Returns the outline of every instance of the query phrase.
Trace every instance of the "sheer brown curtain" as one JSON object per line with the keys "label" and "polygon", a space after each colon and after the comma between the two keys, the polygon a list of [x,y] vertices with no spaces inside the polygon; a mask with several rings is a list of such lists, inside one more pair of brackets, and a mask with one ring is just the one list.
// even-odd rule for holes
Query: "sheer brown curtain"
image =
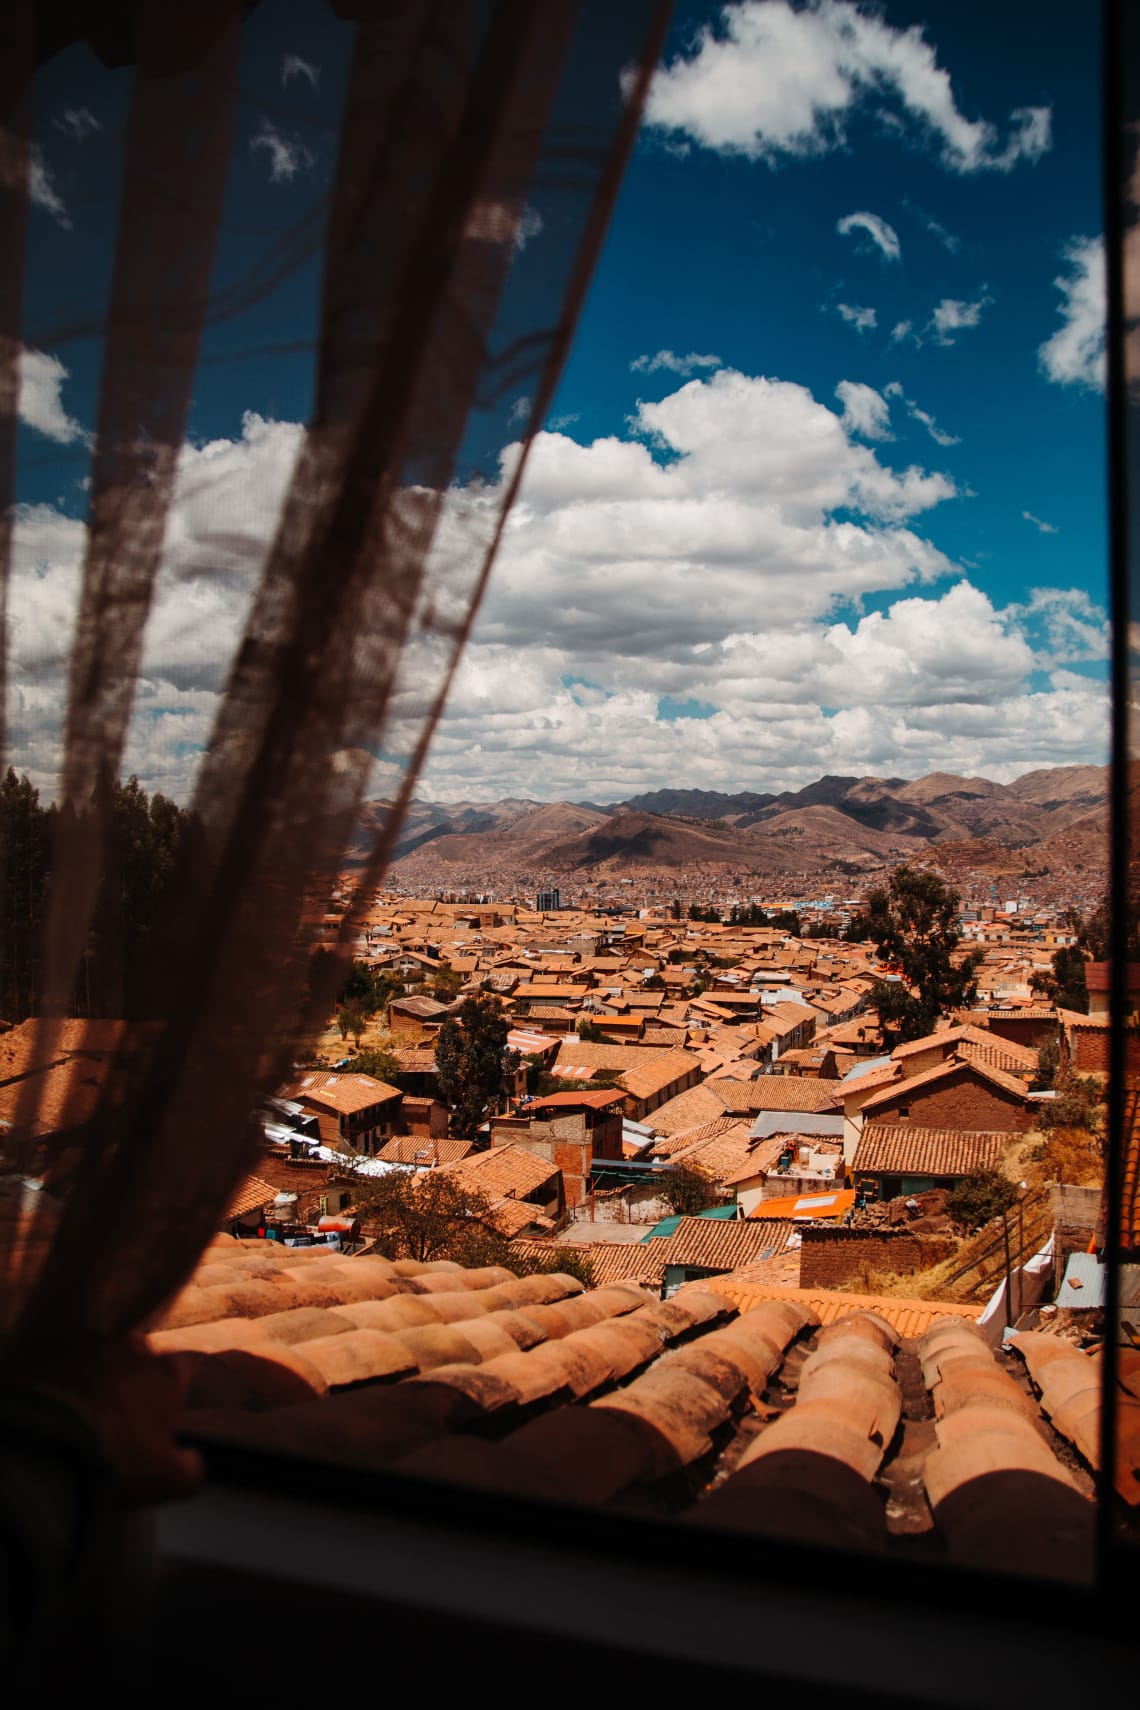
{"label": "sheer brown curtain", "polygon": [[[104,1337],[143,1323],[182,1281],[257,1152],[252,1112],[332,1005],[359,905],[379,880],[491,569],[496,545],[522,472],[527,435],[549,403],[614,200],[669,9],[661,0],[445,0],[340,0],[332,9],[354,26],[353,56],[327,213],[314,408],[196,782],[194,835],[145,978],[157,1023],[129,1028],[94,1115],[75,1128],[75,1165],[63,1205],[36,1214],[34,1192],[4,1221],[5,1307],[11,1348]],[[0,503],[10,515],[24,226],[29,168],[27,79],[39,59],[75,38],[134,71],[61,773],[63,803],[46,932],[39,1055],[48,1060],[84,952],[109,833],[106,782],[120,772],[204,326],[232,311],[233,291],[211,295],[216,239],[231,157],[240,34],[248,6],[217,0],[195,7],[95,7],[87,34],[82,7],[10,6],[5,24],[3,170],[0,186]],[[317,956],[309,922],[351,835],[398,696],[413,738],[395,804],[360,876],[336,957]],[[30,1075],[13,1132],[35,1129],[39,1079]]]}

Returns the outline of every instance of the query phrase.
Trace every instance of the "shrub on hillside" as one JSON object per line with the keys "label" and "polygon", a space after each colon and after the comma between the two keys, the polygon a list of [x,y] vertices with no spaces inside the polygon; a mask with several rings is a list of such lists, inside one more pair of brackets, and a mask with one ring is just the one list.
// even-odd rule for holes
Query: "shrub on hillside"
{"label": "shrub on hillside", "polygon": [[950,1193],[947,1208],[956,1225],[966,1233],[972,1233],[1009,1209],[1016,1199],[1016,1189],[1013,1183],[1000,1172],[992,1169],[978,1169],[964,1176]]}
{"label": "shrub on hillside", "polygon": [[1056,1097],[1049,1101],[1044,1101],[1038,1123],[1044,1130],[1058,1127],[1087,1129],[1091,1134],[1100,1130],[1103,1113],[1103,1091],[1095,1078],[1070,1072],[1059,1077],[1056,1082]]}
{"label": "shrub on hillside", "polygon": [[1100,1185],[1104,1176],[1102,1147],[1100,1141],[1085,1128],[1055,1126],[1049,1132],[1045,1141],[1035,1155],[1035,1162],[1039,1162],[1045,1180],[1079,1186]]}

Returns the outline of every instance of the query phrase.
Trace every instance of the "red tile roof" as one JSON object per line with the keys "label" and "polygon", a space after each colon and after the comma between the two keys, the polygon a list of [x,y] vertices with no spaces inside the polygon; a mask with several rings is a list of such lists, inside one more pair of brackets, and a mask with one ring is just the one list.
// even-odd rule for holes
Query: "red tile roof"
{"label": "red tile roof", "polygon": [[[891,1318],[916,1309],[932,1314],[936,1335],[967,1324],[970,1309],[769,1287],[736,1274],[683,1288],[665,1302],[623,1282],[586,1291],[572,1278],[368,1257],[344,1260],[305,1250],[267,1250],[262,1242],[215,1242],[152,1341],[160,1349],[185,1349],[191,1388],[183,1427],[193,1434],[512,1494],[598,1504],[638,1496],[688,1502],[685,1518],[766,1534],[883,1546],[886,1489],[872,1484],[904,1409],[894,1370],[900,1351]],[[1003,1464],[1026,1397],[1006,1398],[1003,1414],[982,1405],[994,1385],[984,1366],[956,1351],[951,1378],[970,1407],[971,1466],[947,1464],[956,1428],[933,1347],[928,1350],[941,1462],[927,1480],[952,1557],[966,1543],[1000,1554],[1008,1538],[1055,1566],[1048,1527],[1027,1507],[1012,1528],[986,1466]],[[1040,1469],[1061,1488],[1072,1483],[1039,1435],[1046,1457]],[[916,1470],[929,1470],[929,1421],[919,1414],[923,1437],[914,1447]],[[944,1501],[950,1488],[965,1492],[969,1538],[961,1526],[963,1507]],[[750,1287],[764,1295],[739,1314],[734,1296]],[[1078,1520],[1091,1523],[1093,1506],[1082,1498]],[[1065,1529],[1066,1549],[1081,1536],[1072,1523]],[[989,1350],[965,1328],[997,1376]]]}
{"label": "red tile roof", "polygon": [[593,1091],[584,1089],[580,1091],[570,1091],[530,1099],[525,1108],[527,1112],[549,1108],[580,1109],[584,1107],[595,1109],[603,1109],[620,1103],[625,1096],[621,1089],[602,1089]]}
{"label": "red tile roof", "polygon": [[[438,1138],[411,1135],[393,1137],[375,1154],[379,1160],[386,1163],[432,1167],[455,1163],[469,1156],[473,1149],[472,1142],[446,1136]],[[431,1101],[405,1100],[406,1104]]]}
{"label": "red tile roof", "polygon": [[402,1097],[401,1090],[371,1076],[348,1071],[341,1073],[315,1070],[307,1073],[290,1085],[283,1096],[296,1101],[309,1101],[345,1115],[351,1115],[381,1103]]}
{"label": "red tile roof", "polygon": [[955,1178],[977,1169],[996,1168],[1012,1138],[1009,1132],[980,1132],[871,1121],[865,1124],[851,1165],[854,1172],[893,1174]]}

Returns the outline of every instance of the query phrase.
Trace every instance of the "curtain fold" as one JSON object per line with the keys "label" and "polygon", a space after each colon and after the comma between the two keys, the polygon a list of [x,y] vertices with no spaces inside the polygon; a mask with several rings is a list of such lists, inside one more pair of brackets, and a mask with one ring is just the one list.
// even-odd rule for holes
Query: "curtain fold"
{"label": "curtain fold", "polygon": [[[613,9],[592,0],[371,0],[332,8],[354,20],[355,38],[327,212],[313,407],[195,785],[192,826],[165,919],[141,975],[150,1021],[128,1026],[92,1117],[74,1124],[66,1192],[56,1214],[5,1219],[6,1309],[13,1346],[108,1337],[146,1321],[185,1277],[261,1143],[253,1112],[329,1012],[349,954],[353,920],[381,877],[494,561],[532,430],[550,401],[627,159],[669,8],[659,0],[630,0]],[[234,295],[209,286],[232,142],[240,8],[234,0],[180,56],[170,20],[158,42],[140,24],[115,278],[108,326],[62,772],[68,812],[60,816],[46,939],[48,1011],[40,1022],[46,1061],[83,953],[108,840],[107,785],[121,765],[203,331]],[[398,702],[407,748],[395,803],[359,875],[335,955],[322,954],[312,928],[354,830]],[[10,253],[0,312],[17,325],[19,247]],[[37,1130],[37,1077],[29,1076],[16,1130]],[[15,219],[27,201],[17,190],[0,212]]]}

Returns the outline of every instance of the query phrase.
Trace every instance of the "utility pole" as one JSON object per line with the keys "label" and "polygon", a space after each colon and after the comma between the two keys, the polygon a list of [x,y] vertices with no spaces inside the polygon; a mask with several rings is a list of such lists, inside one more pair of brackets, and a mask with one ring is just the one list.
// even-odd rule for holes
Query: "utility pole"
{"label": "utility pole", "polygon": [[1002,1226],[1004,1241],[1006,1284],[1006,1298],[1007,1324],[1011,1324],[1015,1321],[1013,1315],[1012,1290],[1011,1257],[1008,1218],[1008,1210],[1002,1213]]}

